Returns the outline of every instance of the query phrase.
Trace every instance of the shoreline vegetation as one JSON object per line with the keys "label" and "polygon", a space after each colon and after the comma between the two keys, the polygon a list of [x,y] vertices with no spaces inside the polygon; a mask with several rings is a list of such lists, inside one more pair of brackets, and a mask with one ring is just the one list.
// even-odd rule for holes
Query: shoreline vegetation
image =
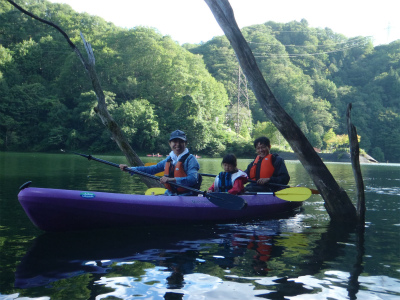
{"label": "shoreline vegetation", "polygon": [[[351,163],[351,157],[350,153],[346,152],[335,152],[333,153],[317,153],[321,158],[325,162],[338,162]],[[285,160],[298,160],[294,152],[285,152],[276,150],[271,152],[276,153]],[[359,155],[360,163],[385,163],[378,161],[368,154],[363,153]],[[200,159],[203,158],[210,158],[200,153],[198,155]],[[242,159],[249,158],[255,158],[252,156],[246,156],[248,157],[241,156],[237,156]],[[142,156],[147,156],[145,155],[139,155]],[[212,158],[217,158],[215,157],[209,157]],[[163,156],[164,158],[167,156]]]}
{"label": "shoreline vegetation", "polygon": [[[351,158],[350,153],[344,152],[336,152],[332,153],[318,153],[318,154],[324,162],[332,162],[347,163],[351,163]],[[378,161],[369,155],[362,152],[359,157],[360,163],[390,163],[387,161],[381,161],[383,162]],[[276,153],[285,160],[290,161],[296,161],[298,160],[294,152],[272,151]],[[119,152],[115,152],[99,153],[89,153],[93,155],[118,156],[123,156],[123,154]],[[220,158],[218,157],[210,157],[203,154],[199,152],[198,156],[200,160],[203,158]],[[249,156],[243,157],[239,155],[238,159],[247,159],[245,158],[251,159],[255,157]],[[148,155],[145,153],[138,153],[139,157],[145,157]],[[81,151],[77,150],[77,152],[88,153],[92,151],[87,151],[83,150]],[[45,153],[61,153],[59,152],[42,152]],[[166,157],[166,155],[162,155],[164,156],[158,158],[162,159]],[[27,154],[31,152],[20,151]],[[8,151],[0,151],[0,153],[5,152],[10,152]]]}
{"label": "shoreline vegetation", "polygon": [[[318,153],[318,154],[324,162],[338,162],[351,163],[351,157],[350,153],[344,152],[335,152],[333,153]],[[298,160],[295,153],[291,152],[274,151],[272,152],[276,153],[285,160]],[[380,162],[375,159],[367,154],[364,153],[359,155],[360,163],[383,163],[385,162]],[[208,157],[201,153],[196,155],[198,155],[200,159],[203,158],[218,158],[216,157]],[[247,157],[239,156],[237,157],[242,159],[249,158],[255,158],[250,156]],[[147,156],[144,154],[138,154],[142,157]],[[118,155],[116,152],[109,155]],[[166,158],[165,154],[163,157]]]}
{"label": "shoreline vegetation", "polygon": [[[334,153],[318,153],[318,154],[324,162],[338,162],[351,163],[351,157],[350,153],[342,152],[336,152]],[[384,163],[378,161],[369,155],[367,154],[360,154],[359,157],[360,163]],[[294,152],[277,152],[283,159],[288,160],[298,160]]]}

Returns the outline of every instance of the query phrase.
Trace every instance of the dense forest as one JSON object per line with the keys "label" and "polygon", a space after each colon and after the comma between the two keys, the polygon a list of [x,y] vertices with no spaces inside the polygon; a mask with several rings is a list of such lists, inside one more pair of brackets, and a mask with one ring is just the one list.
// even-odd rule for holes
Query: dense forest
{"label": "dense forest", "polygon": [[[96,69],[107,98],[108,108],[137,153],[168,153],[166,141],[169,133],[178,128],[187,132],[192,152],[205,155],[218,156],[231,151],[240,156],[253,155],[252,138],[266,134],[280,151],[291,150],[273,125],[265,117],[239,68],[235,55],[226,38],[220,35],[205,43],[180,45],[168,36],[162,36],[156,29],[143,27],[128,29],[120,28],[98,17],[74,12],[69,5],[51,3],[44,0],[15,1],[36,15],[60,26],[79,48],[83,48],[79,32],[91,43],[96,59]],[[345,151],[348,144],[345,114],[348,102],[353,104],[352,119],[357,128],[361,147],[379,161],[400,162],[400,41],[375,47],[368,37],[348,38],[327,28],[310,28],[306,20],[284,24],[271,22],[243,28],[242,32],[252,49],[261,70],[278,101],[299,125],[314,147],[326,151]],[[5,1],[0,1],[0,151],[53,151],[61,148],[82,149],[98,153],[119,151],[93,109],[98,104],[90,82],[80,61],[59,32],[21,13]]]}

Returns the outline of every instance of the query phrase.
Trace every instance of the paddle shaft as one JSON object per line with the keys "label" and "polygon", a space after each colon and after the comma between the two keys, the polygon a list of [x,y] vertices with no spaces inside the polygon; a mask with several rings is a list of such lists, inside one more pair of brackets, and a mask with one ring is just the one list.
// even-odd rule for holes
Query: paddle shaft
{"label": "paddle shaft", "polygon": [[[292,186],[286,185],[285,185],[274,183],[266,183],[269,185],[279,186],[282,187],[289,188]],[[217,175],[203,173],[199,173],[200,175],[205,176],[212,177],[216,177]],[[248,182],[252,183],[256,183],[256,181],[248,179]]]}
{"label": "paddle shaft", "polygon": [[[270,185],[285,188],[291,188],[291,186],[287,185],[280,184],[276,183],[267,183],[267,185]],[[215,177],[217,176],[213,174],[199,173],[200,175],[210,177]],[[315,189],[310,189],[312,193],[313,194],[319,194],[319,191]],[[252,183],[256,183],[256,181],[252,180],[248,180],[248,182]]]}
{"label": "paddle shaft", "polygon": [[[288,188],[291,186],[285,185],[274,183],[268,183],[270,185],[274,185]],[[210,177],[216,177],[217,175],[212,174],[200,173],[199,173],[200,175]],[[248,179],[248,182],[255,183],[256,183],[256,181]]]}

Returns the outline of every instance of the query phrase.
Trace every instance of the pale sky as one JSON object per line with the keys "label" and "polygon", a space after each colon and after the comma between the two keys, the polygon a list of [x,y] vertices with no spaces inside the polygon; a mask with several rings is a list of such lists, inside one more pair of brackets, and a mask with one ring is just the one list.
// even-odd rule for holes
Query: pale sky
{"label": "pale sky", "polygon": [[[400,0],[383,0],[377,1],[353,0],[229,0],[234,12],[236,20],[240,28],[269,21],[284,23],[306,19],[311,27],[328,28],[349,38],[357,36],[372,36],[374,45],[385,44],[400,38],[400,19],[399,12]],[[98,16],[120,27],[131,28],[138,26],[144,26],[156,28],[161,34],[170,36],[180,44],[205,42],[216,36],[224,35],[207,5],[203,0],[115,0],[111,1],[87,0],[50,0],[50,2],[67,3],[76,11]]]}

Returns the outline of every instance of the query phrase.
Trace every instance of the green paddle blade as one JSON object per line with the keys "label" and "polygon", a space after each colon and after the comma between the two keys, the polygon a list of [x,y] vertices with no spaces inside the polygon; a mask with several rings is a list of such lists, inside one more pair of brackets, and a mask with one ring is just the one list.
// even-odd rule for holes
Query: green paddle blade
{"label": "green paddle blade", "polygon": [[312,194],[311,190],[305,187],[291,187],[293,188],[288,188],[275,192],[275,196],[283,200],[290,201],[304,201],[308,199],[311,195]]}
{"label": "green paddle blade", "polygon": [[247,204],[245,200],[238,196],[227,193],[220,193],[214,192],[216,193],[206,193],[204,196],[212,203],[222,208],[233,210],[240,210],[246,207]]}

